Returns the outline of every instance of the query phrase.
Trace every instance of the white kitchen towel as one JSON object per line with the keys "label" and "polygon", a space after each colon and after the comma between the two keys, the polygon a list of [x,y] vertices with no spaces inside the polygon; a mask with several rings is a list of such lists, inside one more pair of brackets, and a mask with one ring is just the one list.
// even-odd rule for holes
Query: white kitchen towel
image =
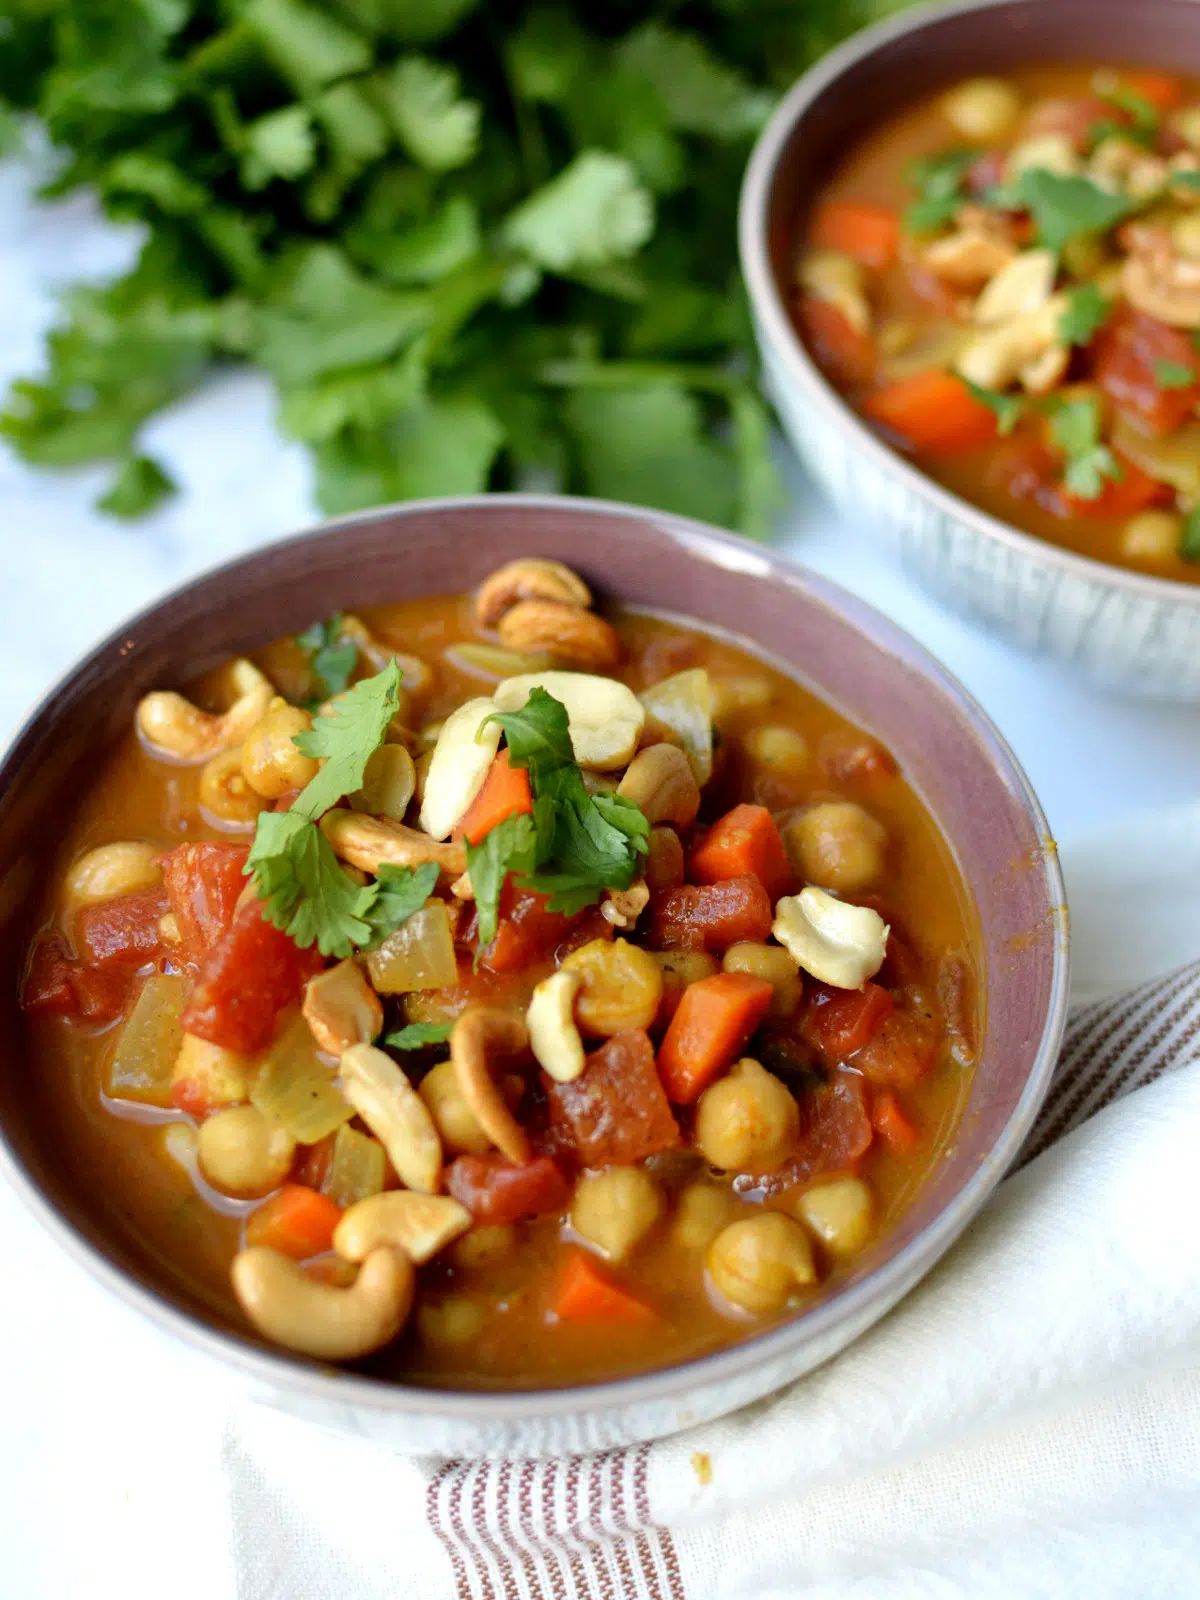
{"label": "white kitchen towel", "polygon": [[[1075,1008],[1055,1084],[1016,1171],[950,1254],[892,1314],[826,1367],[741,1413],[652,1445],[551,1462],[407,1460],[253,1405],[230,1416],[224,1440],[238,1600],[792,1600],[1066,1596],[1151,1600],[1200,1595],[1200,1255],[1196,1250],[1200,1088],[1200,960],[1113,996],[1110,981],[1125,951],[1140,971],[1156,952],[1200,953],[1199,893],[1186,915],[1155,916],[1192,881],[1200,849],[1200,820],[1193,810],[1082,840],[1064,854],[1083,954],[1078,975],[1083,994],[1107,994]],[[1117,920],[1125,879],[1135,897]]]}

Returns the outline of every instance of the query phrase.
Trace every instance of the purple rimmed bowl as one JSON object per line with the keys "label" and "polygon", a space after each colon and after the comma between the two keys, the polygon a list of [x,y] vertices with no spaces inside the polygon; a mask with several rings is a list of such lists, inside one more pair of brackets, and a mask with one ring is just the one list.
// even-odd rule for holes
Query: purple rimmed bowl
{"label": "purple rimmed bowl", "polygon": [[1025,64],[1095,60],[1200,73],[1200,7],[1192,0],[956,0],[918,7],[862,31],[809,70],[783,99],[755,146],[744,180],[739,210],[739,250],[768,392],[789,438],[807,467],[843,511],[863,516],[889,536],[907,572],[942,599],[1040,655],[1077,667],[1107,688],[1148,698],[1184,702],[1200,701],[1200,587],[1120,568],[1053,545],[992,516],[935,482],[879,438],[829,384],[805,349],[787,310],[798,223],[848,148],[894,113],[959,79]]}
{"label": "purple rimmed bowl", "polygon": [[[458,1455],[566,1453],[648,1439],[717,1416],[777,1389],[835,1354],[894,1305],[959,1236],[1014,1160],[1049,1084],[1063,1029],[1067,989],[1067,924],[1061,875],[1041,810],[1013,754],[979,707],[935,660],[890,622],[835,587],[734,538],[685,519],[601,502],[522,496],[496,496],[402,505],[352,516],[246,556],[170,594],[102,643],[48,695],[10,746],[0,772],[0,1167],[57,1241],[125,1303],[226,1369],[260,1399],[395,1449]],[[298,629],[330,610],[469,589],[500,562],[526,553],[557,557],[579,570],[599,592],[724,632],[802,681],[885,741],[938,821],[977,905],[986,1029],[981,1058],[956,1140],[910,1209],[862,1267],[810,1310],[732,1348],[639,1377],[570,1388],[480,1393],[386,1383],[287,1356],[178,1296],[133,1241],[89,1212],[77,1177],[59,1165],[21,1049],[15,995],[36,887],[54,838],[44,820],[69,808],[92,763],[129,725],[137,699],[150,688],[182,682],[227,657]]]}

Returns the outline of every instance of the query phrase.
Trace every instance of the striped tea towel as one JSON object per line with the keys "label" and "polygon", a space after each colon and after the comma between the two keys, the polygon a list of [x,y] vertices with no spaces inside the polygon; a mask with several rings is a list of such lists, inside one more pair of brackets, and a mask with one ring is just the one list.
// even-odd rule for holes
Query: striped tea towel
{"label": "striped tea towel", "polygon": [[1190,809],[1142,829],[1083,840],[1064,856],[1080,938],[1082,991],[1053,1088],[1017,1168],[957,1246],[892,1314],[824,1368],[747,1410],[668,1440],[594,1456],[548,1461],[407,1460],[254,1406],[230,1417],[224,1440],[237,1600],[750,1600],[972,1596],[1178,1597],[1200,1592],[1200,960],[1113,994],[1120,967],[1140,973],[1200,950],[1200,811]]}

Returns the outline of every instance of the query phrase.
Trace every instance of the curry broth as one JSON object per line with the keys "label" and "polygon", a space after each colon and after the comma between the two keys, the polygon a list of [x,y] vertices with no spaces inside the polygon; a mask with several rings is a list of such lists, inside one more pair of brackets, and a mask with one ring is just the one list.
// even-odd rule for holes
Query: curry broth
{"label": "curry broth", "polygon": [[[683,1360],[736,1341],[778,1319],[742,1319],[718,1308],[706,1291],[700,1251],[687,1252],[671,1237],[670,1212],[622,1268],[622,1280],[660,1311],[658,1324],[597,1327],[556,1322],[548,1314],[548,1287],[571,1230],[550,1216],[518,1224],[520,1243],[513,1257],[467,1269],[437,1258],[419,1271],[426,1314],[414,1317],[398,1341],[358,1366],[386,1378],[470,1388],[517,1388],[600,1380]],[[244,1218],[259,1202],[226,1199],[164,1152],[165,1125],[187,1121],[181,1114],[110,1101],[105,1091],[106,1069],[120,1023],[96,1029],[68,1020],[32,1018],[27,1021],[30,1061],[63,1161],[80,1171],[97,1212],[155,1262],[163,1278],[234,1326],[244,1326],[228,1282]],[[852,777],[835,787],[815,767],[803,778],[765,776],[737,755],[706,794],[702,822],[739,800],[757,800],[776,812],[834,796],[864,798],[889,832],[888,870],[879,898],[931,992],[946,952],[960,954],[969,975],[980,957],[973,908],[945,843],[915,792],[899,777],[879,784]],[[58,885],[67,866],[84,851],[109,840],[132,837],[169,847],[185,840],[230,837],[205,823],[196,811],[198,768],[172,767],[150,757],[132,732],[112,752],[67,828],[40,917],[47,928],[62,923]],[[731,747],[753,727],[784,724],[803,732],[815,751],[855,739],[856,729],[817,697],[734,644],[652,616],[618,611],[614,617],[627,653],[618,674],[636,689],[690,666],[704,666],[714,679],[753,678],[769,686],[763,702],[722,722],[722,736]],[[942,1048],[938,1069],[905,1095],[923,1137],[917,1154],[900,1160],[875,1141],[860,1167],[875,1192],[882,1234],[946,1153],[969,1090],[971,1071]],[[490,683],[446,662],[446,648],[477,636],[468,598],[390,604],[363,615],[379,639],[434,666],[435,682],[421,701],[424,721],[439,718]],[[435,1330],[439,1297],[450,1290],[468,1292],[479,1308],[478,1327],[462,1343],[442,1339]],[[671,1151],[648,1162],[668,1194],[705,1170],[696,1152]],[[293,644],[285,641],[258,656],[285,693],[301,662]],[[982,1024],[970,978],[964,1007],[966,1031],[977,1034]]]}
{"label": "curry broth", "polygon": [[[1147,567],[1131,561],[1121,548],[1121,536],[1129,517],[1061,515],[1024,496],[1019,500],[1006,488],[999,470],[997,445],[991,444],[946,456],[921,456],[919,466],[926,475],[991,515],[1048,542],[1098,560],[1146,572]],[[963,144],[939,108],[941,90],[892,117],[860,139],[824,183],[820,200],[853,200],[902,210],[915,196],[906,173],[912,162]],[[909,321],[929,332],[945,325],[946,319],[915,286],[902,260],[871,274],[872,300],[881,323],[891,319]],[[1052,98],[1083,99],[1091,96],[1096,65],[1031,65],[1007,70],[1004,75],[1028,101]],[[1200,583],[1200,563],[1177,556],[1154,560],[1153,575],[1193,584]],[[1200,100],[1200,78],[1176,73],[1191,101]]]}

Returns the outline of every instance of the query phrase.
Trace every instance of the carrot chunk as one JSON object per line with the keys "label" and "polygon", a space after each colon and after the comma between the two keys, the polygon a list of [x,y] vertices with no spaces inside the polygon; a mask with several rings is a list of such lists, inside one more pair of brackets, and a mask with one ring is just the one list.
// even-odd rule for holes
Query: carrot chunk
{"label": "carrot chunk", "polygon": [[684,992],[658,1051],[658,1069],[669,1099],[680,1105],[694,1102],[710,1082],[732,1063],[767,1011],[774,993],[772,984],[744,973],[722,972],[690,984]]}
{"label": "carrot chunk", "polygon": [[769,934],[773,917],[771,900],[761,882],[754,876],[743,876],[708,885],[686,885],[651,898],[650,946],[659,950],[684,949],[720,954],[736,942],[765,940]]}
{"label": "carrot chunk", "polygon": [[950,455],[992,442],[997,436],[997,419],[992,411],[972,395],[961,379],[945,371],[930,371],[900,379],[876,391],[863,403],[863,414],[917,452],[930,455]]}
{"label": "carrot chunk", "polygon": [[691,856],[691,875],[697,883],[706,885],[746,876],[757,877],[773,901],[788,890],[793,876],[783,841],[771,815],[762,805],[740,804],[718,820]]}
{"label": "carrot chunk", "polygon": [[920,1142],[920,1130],[901,1105],[897,1095],[891,1090],[885,1089],[876,1092],[872,1100],[871,1113],[872,1124],[893,1154],[905,1155]]}
{"label": "carrot chunk", "polygon": [[815,296],[805,296],[800,300],[796,314],[804,341],[818,365],[835,386],[845,389],[863,388],[873,380],[876,363],[876,350],[870,335],[854,326],[844,312],[832,303]]}
{"label": "carrot chunk", "polygon": [[527,771],[510,766],[508,750],[498,752],[478,793],[455,831],[473,845],[478,845],[493,828],[510,816],[531,813],[533,808],[531,788]]}
{"label": "carrot chunk", "polygon": [[568,1255],[554,1293],[552,1311],[559,1320],[613,1323],[637,1323],[657,1320],[657,1315],[652,1308],[625,1289],[599,1267],[586,1251],[574,1248]]}
{"label": "carrot chunk", "polygon": [[1179,79],[1169,74],[1147,70],[1122,73],[1123,86],[1150,103],[1160,112],[1168,112],[1177,108],[1185,98],[1184,86]]}
{"label": "carrot chunk", "polygon": [[878,270],[888,267],[896,260],[899,243],[899,218],[894,208],[848,200],[828,200],[819,205],[814,214],[810,231],[810,242],[818,248],[836,251],[850,256],[868,268]]}
{"label": "carrot chunk", "polygon": [[861,990],[853,991],[819,988],[812,994],[802,1027],[803,1035],[830,1064],[842,1061],[864,1047],[894,1010],[894,1002],[890,993],[880,985],[868,981]]}
{"label": "carrot chunk", "polygon": [[253,1212],[246,1225],[246,1241],[248,1246],[265,1246],[297,1259],[305,1259],[331,1249],[333,1233],[343,1211],[328,1195],[300,1184],[288,1183]]}

